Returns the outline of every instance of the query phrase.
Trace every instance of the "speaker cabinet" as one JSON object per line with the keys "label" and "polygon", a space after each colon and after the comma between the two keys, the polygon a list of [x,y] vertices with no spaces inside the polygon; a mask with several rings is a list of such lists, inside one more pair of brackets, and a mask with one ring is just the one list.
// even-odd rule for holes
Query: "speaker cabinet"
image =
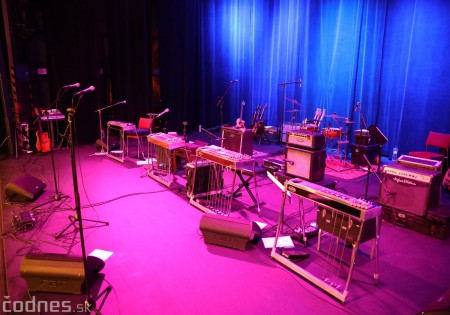
{"label": "speaker cabinet", "polygon": [[205,213],[202,217],[200,223],[200,229],[203,235],[205,243],[218,245],[240,250],[245,251],[249,244],[252,242],[256,243],[259,239],[261,235],[261,230],[255,222],[237,218],[233,218],[222,216],[217,214]]}
{"label": "speaker cabinet", "polygon": [[31,201],[38,197],[46,187],[46,184],[37,178],[29,174],[25,174],[20,177],[7,184],[5,188],[5,194],[9,201],[16,202],[20,202]]}
{"label": "speaker cabinet", "polygon": [[368,166],[367,162],[363,155],[365,154],[369,162],[372,164],[378,165],[380,151],[381,149],[379,144],[367,145],[368,146],[363,145],[359,145],[351,144],[351,162],[355,167],[364,166]]}
{"label": "speaker cabinet", "polygon": [[292,176],[301,178],[312,181],[317,181],[323,179],[325,171],[326,151],[325,149],[321,150],[313,151],[287,146],[286,154],[285,173]]}
{"label": "speaker cabinet", "polygon": [[44,292],[61,293],[78,294],[82,294],[82,287],[85,280],[85,273],[82,257],[73,257],[65,255],[55,254],[35,254],[33,255],[26,255],[22,260],[20,268],[20,273],[26,281],[28,285],[29,291],[36,292]]}
{"label": "speaker cabinet", "polygon": [[425,216],[428,209],[439,207],[441,189],[440,186],[442,174],[438,172],[426,169],[410,167],[395,163],[395,164],[383,167],[382,182],[379,191],[379,195],[378,202],[383,205],[391,207],[421,216]]}
{"label": "speaker cabinet", "polygon": [[450,168],[449,168],[446,173],[443,180],[442,184],[444,189],[448,191],[449,193],[450,191]]}
{"label": "speaker cabinet", "polygon": [[[197,161],[196,165],[193,163],[186,163],[186,173],[187,177],[186,188],[187,197],[202,197],[207,196],[210,191],[210,177],[220,180],[220,187],[224,186],[223,185],[222,173],[212,175],[214,171],[213,163],[208,161]],[[195,179],[193,178],[195,173]]]}
{"label": "speaker cabinet", "polygon": [[254,135],[252,129],[243,129],[232,127],[222,127],[222,142],[221,146],[226,149],[251,156],[253,155],[253,141]]}

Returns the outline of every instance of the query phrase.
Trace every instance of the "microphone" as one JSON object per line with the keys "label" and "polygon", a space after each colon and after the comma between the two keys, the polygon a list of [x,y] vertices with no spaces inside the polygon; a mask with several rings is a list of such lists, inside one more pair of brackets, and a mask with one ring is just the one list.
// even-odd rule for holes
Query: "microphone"
{"label": "microphone", "polygon": [[302,87],[302,79],[300,79],[299,82],[299,86]]}
{"label": "microphone", "polygon": [[156,115],[153,119],[157,119],[158,118],[164,114],[168,112],[169,112],[169,108],[166,108],[164,111]]}
{"label": "microphone", "polygon": [[231,80],[230,83],[237,83],[239,81],[237,80]]}
{"label": "microphone", "polygon": [[78,88],[80,87],[80,83],[77,83],[68,85],[62,87],[62,89],[71,88]]}
{"label": "microphone", "polygon": [[355,113],[360,107],[360,102],[357,102],[356,106],[355,107],[355,111],[354,109]]}
{"label": "microphone", "polygon": [[78,92],[73,95],[74,96],[80,95],[88,92],[96,90],[95,89],[95,87],[91,85],[91,86],[83,90]]}
{"label": "microphone", "polygon": [[125,100],[121,101],[120,101],[114,104],[114,105],[125,104],[128,102]]}

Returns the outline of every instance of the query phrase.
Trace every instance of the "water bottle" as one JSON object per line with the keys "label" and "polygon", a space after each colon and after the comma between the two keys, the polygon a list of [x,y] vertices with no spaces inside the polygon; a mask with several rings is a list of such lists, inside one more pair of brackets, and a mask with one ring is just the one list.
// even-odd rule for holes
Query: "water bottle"
{"label": "water bottle", "polygon": [[392,161],[396,161],[398,157],[398,147],[396,146],[394,146],[392,154]]}

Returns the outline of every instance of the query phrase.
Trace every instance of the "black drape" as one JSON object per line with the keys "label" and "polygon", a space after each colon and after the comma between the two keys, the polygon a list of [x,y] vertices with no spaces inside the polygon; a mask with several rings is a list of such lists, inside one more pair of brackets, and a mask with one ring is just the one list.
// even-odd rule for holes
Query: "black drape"
{"label": "black drape", "polygon": [[[48,94],[44,93],[44,103],[51,103],[61,86],[78,82],[85,88],[93,84],[97,90],[84,96],[76,114],[78,141],[90,144],[98,138],[98,117],[94,110],[122,100],[128,103],[103,112],[103,121],[114,120],[137,122],[139,117],[169,108],[170,112],[163,116],[169,131],[181,131],[183,121],[188,121],[190,129],[197,129],[200,124],[207,128],[217,126],[221,120],[217,100],[227,90],[230,80],[239,80],[224,99],[223,123],[234,122],[239,115],[241,101],[247,102],[243,119],[248,121],[257,105],[268,103],[266,118],[269,125],[280,125],[291,118],[286,112],[286,97],[299,100],[301,113],[294,118],[312,118],[317,106],[357,121],[353,129],[362,128],[360,113],[353,111],[357,102],[361,102],[361,112],[369,125],[376,123],[389,139],[382,152],[388,155],[393,146],[399,146],[401,154],[423,147],[428,131],[449,132],[450,106],[446,96],[449,64],[445,58],[449,46],[450,4],[444,0],[387,1],[367,0],[350,1],[342,0],[326,1],[292,0],[277,1],[201,0],[134,1],[106,0],[33,1],[33,9],[41,15],[46,64],[39,66],[47,69]],[[73,91],[68,91],[58,103],[63,111],[72,104]],[[301,79],[304,85],[290,85],[281,93],[280,84]]]}

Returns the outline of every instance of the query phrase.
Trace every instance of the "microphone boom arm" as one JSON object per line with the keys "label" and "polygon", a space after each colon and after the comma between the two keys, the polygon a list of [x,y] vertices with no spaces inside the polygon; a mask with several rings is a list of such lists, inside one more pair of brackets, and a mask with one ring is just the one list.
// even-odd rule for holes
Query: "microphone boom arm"
{"label": "microphone boom arm", "polygon": [[111,105],[109,105],[107,106],[94,111],[95,112],[100,112],[106,109],[122,104],[126,103],[126,101],[122,101],[115,103]]}

